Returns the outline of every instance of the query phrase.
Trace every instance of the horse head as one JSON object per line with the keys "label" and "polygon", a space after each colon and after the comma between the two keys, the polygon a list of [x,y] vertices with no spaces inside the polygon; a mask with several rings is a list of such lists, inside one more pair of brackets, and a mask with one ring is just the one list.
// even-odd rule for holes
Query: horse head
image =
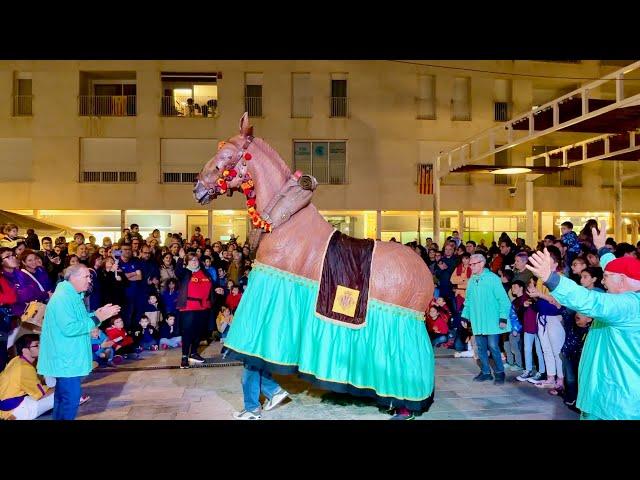
{"label": "horse head", "polygon": [[195,200],[204,206],[220,195],[225,194],[232,196],[234,191],[241,191],[241,185],[252,179],[249,173],[247,161],[253,157],[247,150],[254,139],[253,135],[253,128],[248,121],[248,114],[246,113],[240,118],[240,133],[226,141],[219,142],[217,153],[205,165],[199,174],[194,184],[193,192]]}
{"label": "horse head", "polygon": [[262,139],[253,136],[253,128],[249,123],[246,111],[239,122],[239,134],[219,143],[217,153],[207,162],[198,176],[193,189],[194,198],[202,205],[206,205],[220,195],[232,196],[234,191],[241,191],[247,198],[246,203],[253,225],[266,231],[270,231],[270,225],[259,216],[258,207],[265,208],[276,195],[291,176],[291,172],[278,153]]}

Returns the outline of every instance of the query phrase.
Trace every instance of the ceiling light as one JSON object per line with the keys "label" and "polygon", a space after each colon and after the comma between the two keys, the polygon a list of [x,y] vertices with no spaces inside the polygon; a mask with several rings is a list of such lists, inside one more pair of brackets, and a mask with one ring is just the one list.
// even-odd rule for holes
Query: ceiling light
{"label": "ceiling light", "polygon": [[514,167],[512,168],[503,168],[495,170],[491,172],[492,174],[501,175],[511,175],[528,173],[532,171],[530,168],[518,167]]}

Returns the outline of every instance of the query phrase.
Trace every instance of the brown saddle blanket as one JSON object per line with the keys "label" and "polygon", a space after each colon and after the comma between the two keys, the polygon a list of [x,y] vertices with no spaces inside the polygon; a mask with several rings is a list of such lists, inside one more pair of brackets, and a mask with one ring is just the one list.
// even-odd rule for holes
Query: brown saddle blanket
{"label": "brown saddle blanket", "polygon": [[375,242],[369,239],[356,239],[348,236],[336,230],[330,239],[324,259],[319,292],[315,312],[330,319],[355,326],[362,326],[365,322],[368,300],[368,293],[372,259]]}

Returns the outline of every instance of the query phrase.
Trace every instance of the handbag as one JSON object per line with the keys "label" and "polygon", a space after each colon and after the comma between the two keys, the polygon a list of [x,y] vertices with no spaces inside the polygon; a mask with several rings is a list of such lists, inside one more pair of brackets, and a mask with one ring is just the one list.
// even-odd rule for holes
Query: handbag
{"label": "handbag", "polygon": [[[41,331],[41,330],[46,308],[46,304],[39,301],[32,301],[27,304],[24,312],[21,317],[21,321],[24,327],[36,331]],[[45,291],[43,287],[40,283],[31,273],[24,269],[20,270],[35,281],[41,291]]]}
{"label": "handbag", "polygon": [[38,301],[32,301],[27,304],[24,312],[21,317],[21,325],[25,328],[31,329],[35,331],[37,330],[41,330],[46,308],[46,304]]}

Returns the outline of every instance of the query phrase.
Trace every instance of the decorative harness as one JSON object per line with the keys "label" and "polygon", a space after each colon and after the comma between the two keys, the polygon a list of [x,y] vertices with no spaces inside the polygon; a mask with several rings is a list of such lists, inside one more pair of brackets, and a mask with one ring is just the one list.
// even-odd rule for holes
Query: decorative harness
{"label": "decorative harness", "polygon": [[[248,135],[235,160],[228,163],[220,178],[216,181],[216,185],[209,189],[209,195],[232,195],[233,189],[228,189],[228,183],[239,177],[243,180],[240,187],[246,197],[247,210],[252,222],[252,229],[250,233],[250,242],[252,250],[257,248],[262,233],[268,233],[288,220],[296,213],[310,203],[312,193],[317,187],[318,183],[315,178],[297,171],[289,177],[279,191],[271,200],[263,211],[262,215],[257,211],[256,202],[255,186],[248,171],[247,162],[252,159],[252,155],[247,151],[254,139],[253,135]],[[218,151],[224,146],[226,142],[222,141],[218,143]]]}

